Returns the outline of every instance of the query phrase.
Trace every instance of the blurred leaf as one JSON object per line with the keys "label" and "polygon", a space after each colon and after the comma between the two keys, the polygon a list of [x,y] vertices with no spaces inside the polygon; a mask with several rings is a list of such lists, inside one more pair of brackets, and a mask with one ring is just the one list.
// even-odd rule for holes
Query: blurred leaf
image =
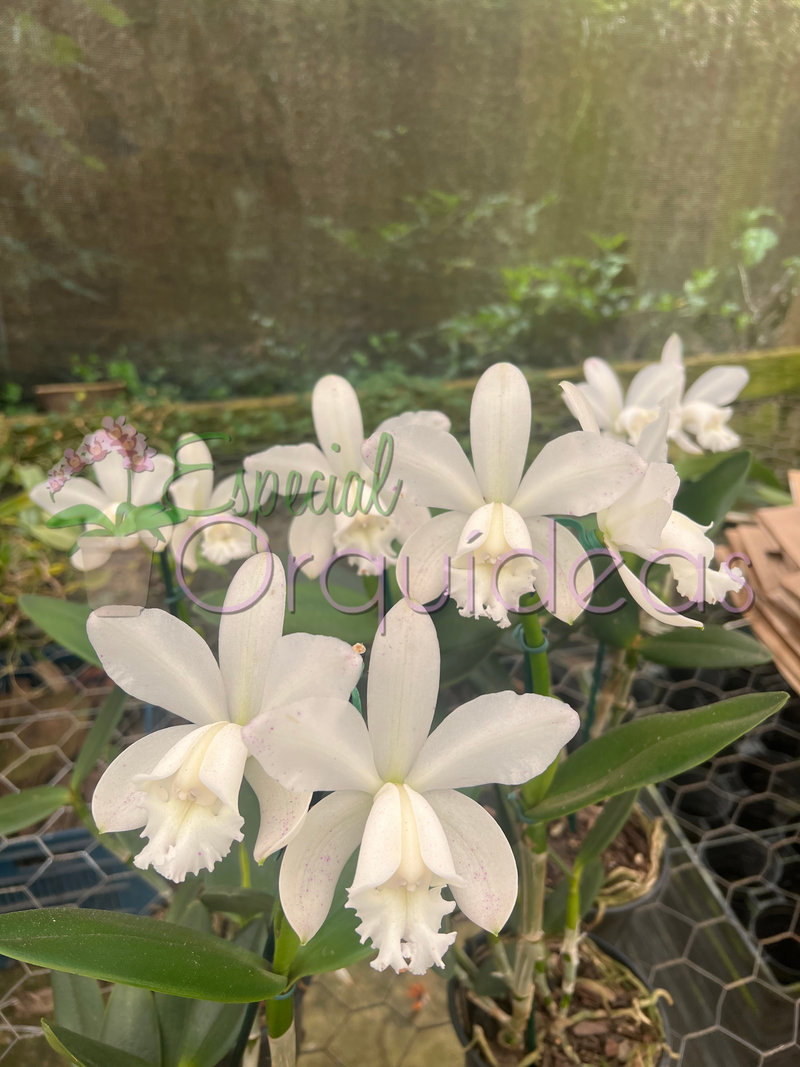
{"label": "blurred leaf", "polygon": [[748,268],[758,265],[764,259],[768,252],[778,244],[778,235],[769,227],[748,227],[742,234],[740,241],[738,242],[743,265]]}
{"label": "blurred leaf", "polygon": [[316,935],[305,945],[300,946],[291,964],[289,980],[294,981],[305,976],[328,973],[351,965],[374,954],[375,950],[370,941],[362,945],[355,930],[361,921],[352,909],[336,906],[335,901],[331,912]]}
{"label": "blurred leaf", "polygon": [[132,21],[125,12],[106,0],[80,0],[83,4],[99,15],[112,25],[118,28],[124,28],[132,24]]}
{"label": "blurred leaf", "polygon": [[100,661],[86,633],[86,625],[91,609],[89,605],[58,599],[54,597],[28,594],[24,594],[19,597],[19,605],[28,617],[55,642],[87,662],[100,667]]}
{"label": "blurred leaf", "polygon": [[104,1002],[96,979],[58,971],[52,971],[50,977],[54,1001],[55,1017],[58,1024],[83,1036],[100,1039],[102,1033],[104,1010]]}
{"label": "blurred leaf", "polygon": [[113,1048],[140,1058],[159,1067],[161,1063],[160,1037],[154,997],[151,991],[118,983],[113,988],[105,1010],[101,1040]]}
{"label": "blurred leaf", "polygon": [[674,509],[705,526],[711,524],[709,535],[713,535],[723,522],[727,513],[735,504],[747,480],[752,460],[751,452],[744,451],[729,456],[695,481],[682,484],[675,498]]}
{"label": "blurred leaf", "polygon": [[527,813],[542,821],[562,817],[589,805],[627,791],[666,780],[705,761],[780,709],[788,698],[787,692],[750,694],[733,698],[705,707],[680,712],[658,713],[629,722],[585,743],[560,764],[551,787],[543,801]]}
{"label": "blurred leaf", "polygon": [[[544,909],[543,928],[546,936],[557,936],[563,933],[566,923],[567,900],[569,892],[569,879],[565,876],[560,883],[547,895]],[[582,871],[580,885],[580,917],[582,918],[590,911],[596,900],[605,879],[603,864],[598,857],[589,861]]]}
{"label": "blurred leaf", "polygon": [[71,532],[67,529],[61,530],[50,529],[46,526],[41,524],[35,524],[30,527],[30,531],[33,536],[43,544],[60,551],[67,551],[74,545],[78,531]]}
{"label": "blurred leaf", "polygon": [[284,633],[303,632],[337,637],[351,645],[356,643],[371,644],[378,626],[378,613],[377,605],[368,610],[355,613],[342,612],[334,604],[350,608],[365,604],[370,600],[366,593],[329,583],[328,590],[335,604],[330,603],[324,595],[318,581],[300,582],[296,583],[294,611],[285,615]]}
{"label": "blurred leaf", "polygon": [[772,659],[772,653],[756,639],[740,630],[728,630],[718,626],[707,625],[703,630],[676,629],[659,635],[643,638],[638,648],[644,658],[653,662],[677,668],[711,668],[718,669],[748,667],[769,663]]}
{"label": "blurred leaf", "polygon": [[262,959],[217,937],[201,934],[177,925],[138,916],[88,909],[53,908],[0,915],[0,952],[13,958],[52,969],[65,970],[107,981],[118,982],[194,999],[206,999],[226,1003],[245,1003],[269,998],[281,992],[286,984],[283,978],[268,971]]}
{"label": "blurred leaf", "polygon": [[128,698],[127,694],[115,685],[99,710],[91,729],[84,741],[75,763],[70,781],[73,789],[77,789],[96,764],[112,737],[123,715]]}
{"label": "blurred leaf", "polygon": [[[617,648],[630,648],[639,636],[640,630],[640,609],[630,596],[617,570],[613,569],[609,576],[596,588],[591,598],[589,608],[583,613],[582,620],[587,630],[599,641]],[[609,566],[614,566],[610,556],[600,555],[591,558],[596,582]],[[609,608],[621,602],[621,606],[613,611],[599,611],[590,609]],[[636,567],[642,566],[640,562],[632,567],[637,574]]]}
{"label": "blurred leaf", "polygon": [[67,508],[50,517],[46,524],[49,529],[62,529],[66,527],[80,526],[88,524],[100,526],[112,536],[115,532],[115,523],[97,508],[89,504],[78,504]]}
{"label": "blurred leaf", "polygon": [[587,867],[589,862],[600,856],[616,838],[626,823],[635,803],[639,790],[632,790],[613,797],[606,801],[600,814],[585,838],[576,857],[575,866]]}
{"label": "blurred leaf", "polygon": [[41,1023],[45,1038],[50,1046],[70,1063],[76,1064],[80,1067],[132,1067],[157,1067],[157,1065],[93,1039],[73,1032],[57,1024],[49,1024],[42,1018]]}
{"label": "blurred leaf", "polygon": [[16,794],[9,794],[0,798],[0,835],[7,836],[45,818],[61,807],[71,804],[71,793],[66,787],[46,785],[23,790]]}
{"label": "blurred leaf", "polygon": [[431,615],[438,635],[441,658],[440,687],[453,685],[471,673],[495,648],[502,636],[502,632],[493,620],[485,618],[465,618],[459,614],[455,601],[449,598],[444,608]]}
{"label": "blurred leaf", "polygon": [[206,890],[199,901],[210,911],[217,911],[235,915],[247,922],[258,915],[271,913],[274,902],[273,897],[258,890],[236,886],[217,885]]}

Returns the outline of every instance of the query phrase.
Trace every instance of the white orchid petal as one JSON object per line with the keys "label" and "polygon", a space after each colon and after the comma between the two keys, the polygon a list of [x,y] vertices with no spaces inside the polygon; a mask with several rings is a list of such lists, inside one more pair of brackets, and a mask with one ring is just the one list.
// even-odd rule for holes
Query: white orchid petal
{"label": "white orchid petal", "polygon": [[684,381],[683,367],[673,363],[654,363],[647,365],[635,375],[626,395],[624,408],[659,409],[665,401],[671,408],[679,403]]}
{"label": "white orchid petal", "polygon": [[620,563],[617,568],[623,582],[636,603],[649,615],[661,622],[671,626],[703,628],[703,624],[684,615],[671,608],[662,601],[650,590],[646,588],[639,578],[630,570],[626,564]]}
{"label": "white orchid petal", "polygon": [[285,607],[285,577],[280,559],[271,553],[260,553],[249,558],[242,564],[228,587],[219,629],[219,662],[226,689],[230,719],[242,725],[261,710],[266,679],[273,647],[282,633]]}
{"label": "white orchid petal", "polygon": [[564,394],[565,403],[572,414],[579,422],[583,431],[598,434],[600,433],[600,428],[595,411],[586,393],[573,383],[566,381],[561,381],[560,386]]}
{"label": "white orchid petal", "polygon": [[446,432],[450,430],[451,421],[443,412],[423,410],[424,411],[405,412],[398,416],[392,416],[382,421],[371,436],[377,440],[383,432],[393,433],[397,430],[405,427],[419,425]]}
{"label": "white orchid petal", "polygon": [[[346,379],[333,374],[322,377],[316,384],[312,394],[312,413],[318,440],[331,468],[343,478],[350,470],[358,472],[361,466],[361,448],[364,438],[361,410],[356,392]],[[339,447],[334,451],[333,444]]]}
{"label": "white orchid petal", "polygon": [[83,477],[72,477],[52,498],[47,481],[42,482],[33,487],[29,492],[29,496],[32,502],[51,515],[75,506],[88,504],[103,512],[111,502],[101,488],[87,478]]}
{"label": "white orchid petal", "polygon": [[469,517],[461,512],[447,512],[433,518],[418,529],[404,544],[397,563],[397,578],[403,594],[419,605],[427,604],[439,598],[446,586],[448,570],[448,561],[455,558],[460,535]]}
{"label": "white orchid petal", "polygon": [[623,406],[623,395],[619,380],[615,372],[607,362],[594,356],[585,361],[583,366],[586,383],[592,391],[593,398],[600,407],[603,415],[602,419],[596,406],[595,410],[598,415],[598,420],[603,428],[611,428]]}
{"label": "white orchid petal", "polygon": [[394,606],[386,615],[383,633],[378,629],[371,651],[367,695],[368,724],[378,775],[385,781],[403,781],[428,735],[436,704],[439,686],[440,655],[435,625],[427,613],[414,612],[404,599]]}
{"label": "white orchid petal", "polygon": [[508,692],[479,696],[451,712],[426,741],[407,779],[407,783],[419,793],[433,789],[457,788],[488,783],[519,784],[541,773],[551,764],[561,749],[579,728],[579,717],[568,705],[556,699],[532,694],[520,695]]}
{"label": "white orchid petal", "polygon": [[273,647],[264,689],[264,702],[261,710],[265,711],[311,697],[334,697],[347,701],[359,681],[363,668],[363,658],[349,644],[334,637],[301,633],[294,633],[280,637]]}
{"label": "white orchid petal", "polygon": [[105,771],[96,786],[92,798],[92,814],[100,832],[123,832],[144,826],[147,820],[147,810],[144,804],[145,796],[139,787],[132,782],[135,775],[150,774],[167,753],[182,739],[197,732],[197,727],[189,724],[159,730],[144,736],[121,752]]}
{"label": "white orchid petal", "polygon": [[194,511],[205,510],[209,505],[213,488],[214,474],[212,456],[204,440],[190,440],[197,435],[183,434],[179,439],[176,452],[179,466],[191,466],[208,463],[208,469],[191,471],[177,478],[170,486],[169,493],[173,500],[179,507]]}
{"label": "white orchid petal", "polygon": [[581,543],[566,527],[547,518],[531,518],[526,523],[532,550],[537,554],[534,572],[534,582],[537,593],[551,614],[570,624],[585,610],[586,595],[593,582],[593,568]]}
{"label": "white orchid petal", "polygon": [[335,698],[309,698],[261,714],[243,728],[243,738],[251,753],[268,773],[287,788],[299,791],[360,789],[372,793],[376,792],[381,783],[375,768],[370,739],[365,722],[353,705]]}
{"label": "white orchid petal", "polygon": [[108,614],[101,608],[91,614],[87,623],[87,633],[106,673],[126,692],[144,702],[154,704],[199,725],[226,720],[228,716],[225,690],[220,670],[208,646],[195,630],[170,614],[159,609],[144,609],[138,615],[122,616]]}
{"label": "white orchid petal", "polygon": [[327,511],[321,515],[316,515],[309,509],[294,518],[289,529],[288,539],[290,552],[298,560],[309,553],[312,558],[302,566],[302,573],[309,579],[317,578],[335,551],[334,540],[336,516]]}
{"label": "white orchid petal", "polygon": [[[406,498],[400,497],[397,502],[391,515],[393,522],[395,539],[402,545],[419,529],[431,520],[431,515],[429,509],[415,504]],[[381,504],[388,509],[389,504],[388,500]]]}
{"label": "white orchid petal", "polygon": [[657,551],[663,530],[672,512],[672,502],[680,486],[680,480],[673,466],[666,463],[650,463],[644,475],[607,509],[598,514],[598,524],[618,548],[635,553],[644,558]]}
{"label": "white orchid petal", "polygon": [[[244,458],[244,468],[251,476],[257,471],[263,474],[269,470],[277,476],[279,495],[285,495],[291,472],[295,471],[302,476],[302,481],[297,486],[303,499],[310,487],[313,475],[318,472],[325,476],[325,481],[316,480],[314,484],[315,494],[325,490],[328,478],[333,474],[333,468],[319,447],[311,443],[297,445],[276,446]],[[273,478],[266,478],[263,482],[265,497],[273,493],[275,487]]]}
{"label": "white orchid petal", "polygon": [[[455,437],[448,433],[423,426],[413,426],[396,431],[394,435],[394,452],[387,487],[391,492],[401,479],[403,495],[420,506],[433,507],[470,513],[484,503],[474,472],[464,452]],[[375,453],[369,441],[362,452],[369,467],[375,463]]]}
{"label": "white orchid petal", "polygon": [[124,465],[123,457],[119,452],[112,450],[101,460],[93,464],[92,468],[101,488],[109,501],[119,502],[127,500],[128,486],[128,471]]}
{"label": "white orchid petal", "polygon": [[625,443],[598,437],[594,434],[577,431],[557,438],[545,445],[526,473],[511,507],[525,517],[537,515],[587,515],[608,506],[623,493],[644,470],[644,463],[633,448]]}
{"label": "white orchid petal", "polygon": [[663,404],[657,418],[645,426],[639,435],[636,446],[641,457],[648,463],[665,463],[668,455],[668,438],[670,423],[670,413],[667,405]]}
{"label": "white orchid petal", "polygon": [[403,787],[411,805],[415,819],[421,857],[426,867],[436,876],[452,887],[464,885],[464,880],[456,868],[447,837],[439,818],[427,799],[408,786]]}
{"label": "white orchid petal", "polygon": [[447,838],[455,867],[464,883],[460,886],[453,886],[452,891],[459,908],[466,917],[488,931],[498,935],[510,916],[517,899],[517,867],[512,850],[503,832],[486,810],[468,797],[453,790],[435,790],[426,793],[425,798],[437,816]]}
{"label": "white orchid petal", "polygon": [[256,861],[260,864],[270,855],[287,845],[299,832],[304,822],[312,796],[312,792],[296,792],[287,790],[267,774],[251,756],[245,764],[244,776],[254,790],[260,806],[260,824],[253,854]]}
{"label": "white orchid petal", "polygon": [[684,405],[690,405],[697,402],[706,402],[718,407],[723,407],[734,402],[749,381],[749,373],[744,367],[730,366],[716,366],[704,372],[688,389],[684,397]]}
{"label": "white orchid petal", "polygon": [[340,791],[326,797],[310,809],[300,830],[288,845],[281,865],[279,889],[282,906],[287,918],[303,944],[307,943],[319,929],[327,916],[341,871],[361,840],[372,805],[372,797],[363,792]]}
{"label": "white orchid petal", "polygon": [[[163,454],[158,454],[152,457],[153,470],[134,473],[132,479],[131,501],[135,505],[140,506],[155,503],[161,500],[167,487],[169,480],[173,473],[174,465],[172,458]],[[98,465],[101,466],[117,453],[111,453]],[[127,491],[118,499],[123,500],[127,499]]]}
{"label": "white orchid petal", "polygon": [[522,477],[529,443],[531,420],[531,397],[527,380],[518,368],[508,363],[498,363],[491,367],[481,376],[472,397],[470,424],[471,446],[475,473],[483,496],[487,501],[509,503],[515,495]]}
{"label": "white orchid petal", "polygon": [[662,349],[661,358],[661,363],[675,366],[682,366],[683,343],[680,337],[677,333],[673,332],[668,338]]}
{"label": "white orchid petal", "polygon": [[401,863],[403,834],[403,815],[400,791],[395,783],[386,783],[374,796],[363,834],[356,871],[350,893],[354,894],[383,885],[394,875]]}
{"label": "white orchid petal", "polygon": [[238,814],[238,799],[248,751],[242,739],[240,727],[232,723],[222,727],[214,737],[206,752],[199,770],[200,781],[220,799],[225,806]]}

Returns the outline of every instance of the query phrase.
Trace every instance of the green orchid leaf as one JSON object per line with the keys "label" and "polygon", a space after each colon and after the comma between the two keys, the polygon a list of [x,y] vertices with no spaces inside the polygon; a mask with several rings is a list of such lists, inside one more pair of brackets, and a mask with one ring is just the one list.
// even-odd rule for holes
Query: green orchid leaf
{"label": "green orchid leaf", "polygon": [[161,1046],[154,994],[147,989],[120,984],[113,987],[105,1012],[101,1040],[111,1047],[161,1067]]}
{"label": "green orchid leaf", "polygon": [[24,594],[19,597],[19,605],[28,617],[42,630],[59,645],[78,656],[86,662],[101,666],[99,659],[86,633],[86,625],[91,609],[88,604],[62,600],[54,597]]}
{"label": "green orchid leaf", "polygon": [[274,903],[274,898],[270,895],[255,889],[236,886],[216,885],[207,889],[199,900],[210,911],[216,911],[234,915],[245,921],[249,920],[259,915],[271,913]]}
{"label": "green orchid leaf", "polygon": [[286,610],[284,633],[303,632],[337,637],[349,644],[363,643],[368,646],[373,641],[378,625],[378,613],[376,605],[365,611],[350,613],[339,610],[338,605],[348,608],[356,608],[370,602],[366,593],[333,583],[328,583],[328,591],[334,603],[327,601],[318,581],[308,582],[298,580],[295,587],[293,610]]}
{"label": "green orchid leaf", "polygon": [[109,743],[123,715],[128,698],[127,694],[115,685],[101,707],[89,732],[81,748],[74,766],[70,784],[75,791],[93,768]]}
{"label": "green orchid leaf", "polygon": [[463,679],[488,657],[502,637],[502,632],[493,620],[485,618],[477,619],[464,617],[459,614],[455,601],[449,599],[443,609],[430,615],[437,630],[441,657],[440,687],[449,686]]}
{"label": "green orchid leaf", "polygon": [[104,1011],[104,1002],[96,979],[58,971],[52,971],[50,978],[53,995],[56,1022],[61,1026],[78,1034],[99,1040],[102,1034]]}
{"label": "green orchid leaf", "polygon": [[335,900],[330,914],[316,935],[306,944],[299,947],[290,967],[289,980],[294,981],[305,976],[328,973],[351,965],[374,954],[375,950],[369,940],[365,945],[361,944],[355,928],[361,923],[353,910],[337,905]]}
{"label": "green orchid leaf", "polygon": [[148,1067],[158,1067],[155,1063],[142,1059],[99,1041],[76,1033],[57,1024],[49,1024],[43,1019],[41,1023],[45,1038],[50,1046],[69,1063],[82,1067]]}
{"label": "green orchid leaf", "polygon": [[606,801],[600,814],[585,838],[575,860],[575,867],[586,868],[590,861],[600,856],[615,839],[627,822],[638,795],[638,789],[616,795]]}
{"label": "green orchid leaf", "polygon": [[35,786],[15,794],[8,794],[0,799],[0,834],[5,836],[27,827],[45,818],[61,807],[71,804],[71,792],[63,786]]}
{"label": "green orchid leaf", "polygon": [[285,979],[268,971],[262,959],[224,940],[177,925],[143,917],[90,909],[57,908],[0,915],[0,952],[15,959],[52,969],[65,970],[106,981],[119,982],[178,996],[229,1003],[245,1003],[273,997],[285,989]]}
{"label": "green orchid leaf", "polygon": [[102,511],[90,504],[78,504],[58,512],[47,521],[46,526],[52,529],[62,529],[66,527],[85,525],[96,525],[101,527],[111,534],[115,534],[115,524]]}
{"label": "green orchid leaf", "polygon": [[751,452],[743,451],[729,456],[695,481],[683,482],[674,500],[674,509],[703,525],[712,525],[708,535],[713,535],[722,524],[728,511],[734,506],[747,481],[752,461]]}
{"label": "green orchid leaf", "polygon": [[[546,937],[557,936],[563,933],[566,924],[567,902],[569,891],[569,879],[565,877],[548,895],[545,901],[543,927]],[[596,857],[588,862],[581,872],[580,891],[580,915],[581,919],[590,911],[596,900],[605,879],[605,872],[601,860]]]}
{"label": "green orchid leaf", "polygon": [[749,694],[722,701],[710,706],[679,712],[655,714],[629,722],[585,743],[560,764],[550,789],[542,802],[527,813],[542,821],[558,818],[621,793],[666,780],[705,761],[780,709],[788,698],[787,692]]}
{"label": "green orchid leaf", "polygon": [[719,669],[749,667],[770,662],[772,658],[771,652],[756,639],[740,630],[728,630],[718,626],[707,626],[702,630],[676,629],[663,634],[643,638],[637,649],[644,658],[653,662],[677,668],[712,668]]}

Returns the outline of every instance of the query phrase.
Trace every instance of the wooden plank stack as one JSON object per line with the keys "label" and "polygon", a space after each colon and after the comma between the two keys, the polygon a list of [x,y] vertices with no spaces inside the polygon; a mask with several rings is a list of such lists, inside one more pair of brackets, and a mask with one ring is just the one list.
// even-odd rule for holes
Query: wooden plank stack
{"label": "wooden plank stack", "polygon": [[[732,552],[741,554],[742,558],[731,562],[731,566],[740,568],[755,599],[744,616],[756,635],[772,652],[776,666],[795,691],[800,692],[800,471],[789,471],[789,484],[793,502],[789,505],[763,508],[755,511],[749,521],[725,529],[726,544],[718,545],[717,558],[721,561],[727,559]],[[729,600],[741,608],[753,597],[746,586],[740,593],[730,595]]]}

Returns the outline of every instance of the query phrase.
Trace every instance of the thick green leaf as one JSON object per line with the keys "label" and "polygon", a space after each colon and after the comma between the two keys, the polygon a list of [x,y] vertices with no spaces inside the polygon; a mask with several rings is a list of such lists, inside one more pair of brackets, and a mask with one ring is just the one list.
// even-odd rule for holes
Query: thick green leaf
{"label": "thick green leaf", "polygon": [[285,980],[267,970],[262,959],[224,940],[176,925],[138,916],[87,909],[58,908],[0,914],[0,952],[15,959],[58,970],[66,970],[107,981],[119,982],[184,997],[231,1003],[251,1002],[275,996],[285,988]]}
{"label": "thick green leaf", "polygon": [[683,482],[674,501],[675,510],[704,525],[712,524],[711,535],[717,530],[724,520],[726,514],[735,504],[747,480],[752,460],[751,452],[744,451],[729,456],[695,481]]}
{"label": "thick green leaf", "polygon": [[161,1063],[161,1052],[159,1032],[154,995],[149,990],[117,983],[112,990],[105,1012],[101,1040],[113,1048],[138,1057],[159,1067]]}
{"label": "thick green leaf", "polygon": [[575,860],[575,867],[587,867],[590,861],[600,856],[615,839],[626,823],[636,801],[638,789],[616,795],[606,801],[598,818],[584,840]]}
{"label": "thick green leaf", "polygon": [[104,1013],[104,1002],[96,980],[79,975],[52,970],[50,978],[53,994],[56,1023],[78,1034],[92,1038],[101,1039]]}
{"label": "thick green leaf", "polygon": [[127,694],[116,685],[109,694],[98,712],[92,727],[81,748],[74,766],[71,781],[72,788],[77,789],[94,767],[113,735],[123,714],[128,698]]}
{"label": "thick green leaf", "polygon": [[464,678],[490,654],[502,637],[502,632],[492,619],[465,618],[459,614],[455,601],[449,599],[444,608],[431,616],[436,627],[441,657],[440,686],[452,685]]}
{"label": "thick green leaf", "polygon": [[44,1035],[49,1045],[70,1063],[76,1064],[80,1067],[156,1067],[152,1063],[98,1041],[73,1032],[57,1024],[50,1025],[43,1019],[41,1024]]}
{"label": "thick green leaf", "polygon": [[334,904],[330,914],[316,935],[304,946],[300,946],[291,965],[289,979],[293,981],[305,976],[326,973],[347,967],[374,954],[375,950],[369,940],[365,945],[361,944],[355,928],[361,923],[353,910]]}
{"label": "thick green leaf", "polygon": [[235,915],[246,921],[251,919],[258,915],[271,913],[274,902],[274,897],[255,889],[232,886],[216,885],[206,890],[201,897],[201,903],[211,911],[217,911]]}
{"label": "thick green leaf", "polygon": [[770,662],[773,656],[768,649],[754,638],[740,630],[728,630],[718,626],[707,626],[702,630],[676,629],[663,634],[644,638],[639,645],[639,650],[645,659],[672,667],[683,668],[726,668],[749,667]]}
{"label": "thick green leaf", "polygon": [[39,786],[24,790],[17,794],[8,794],[0,799],[0,834],[6,836],[45,818],[62,806],[70,804],[71,795],[69,790],[61,786]]}
{"label": "thick green leaf", "polygon": [[19,599],[19,605],[28,617],[53,640],[69,651],[73,652],[87,662],[100,666],[100,662],[87,636],[86,625],[91,609],[88,604],[77,603],[46,596],[23,594]]}
{"label": "thick green leaf", "polygon": [[[566,923],[567,901],[569,890],[569,879],[565,877],[548,895],[545,901],[543,928],[547,937],[563,934]],[[583,918],[591,909],[599,893],[605,878],[604,866],[598,857],[589,861],[582,871],[580,885],[580,917]]]}
{"label": "thick green leaf", "polygon": [[[617,648],[630,648],[638,637],[640,632],[640,612],[638,606],[632,599],[615,568],[594,590],[589,606],[582,616],[582,620],[591,634],[599,641]],[[591,557],[595,583],[613,563],[610,557],[605,555]],[[610,608],[618,604],[622,605],[611,611],[600,610]]]}
{"label": "thick green leaf", "polygon": [[62,510],[50,517],[46,525],[52,529],[58,529],[89,524],[103,527],[109,534],[113,535],[115,531],[115,523],[101,511],[92,505],[86,504],[79,504]]}
{"label": "thick green leaf", "polygon": [[541,820],[550,820],[567,815],[584,807],[624,792],[668,779],[705,761],[780,709],[789,697],[786,692],[741,695],[706,707],[677,712],[655,714],[629,722],[583,744],[559,766],[550,790],[541,803],[529,813]]}
{"label": "thick green leaf", "polygon": [[318,581],[304,581],[298,580],[295,587],[294,610],[285,615],[284,633],[304,632],[338,637],[350,644],[362,643],[368,645],[372,643],[378,626],[378,607],[352,614],[337,609],[336,604],[353,609],[370,601],[366,593],[329,582],[327,590],[335,603],[331,604],[325,597]]}

